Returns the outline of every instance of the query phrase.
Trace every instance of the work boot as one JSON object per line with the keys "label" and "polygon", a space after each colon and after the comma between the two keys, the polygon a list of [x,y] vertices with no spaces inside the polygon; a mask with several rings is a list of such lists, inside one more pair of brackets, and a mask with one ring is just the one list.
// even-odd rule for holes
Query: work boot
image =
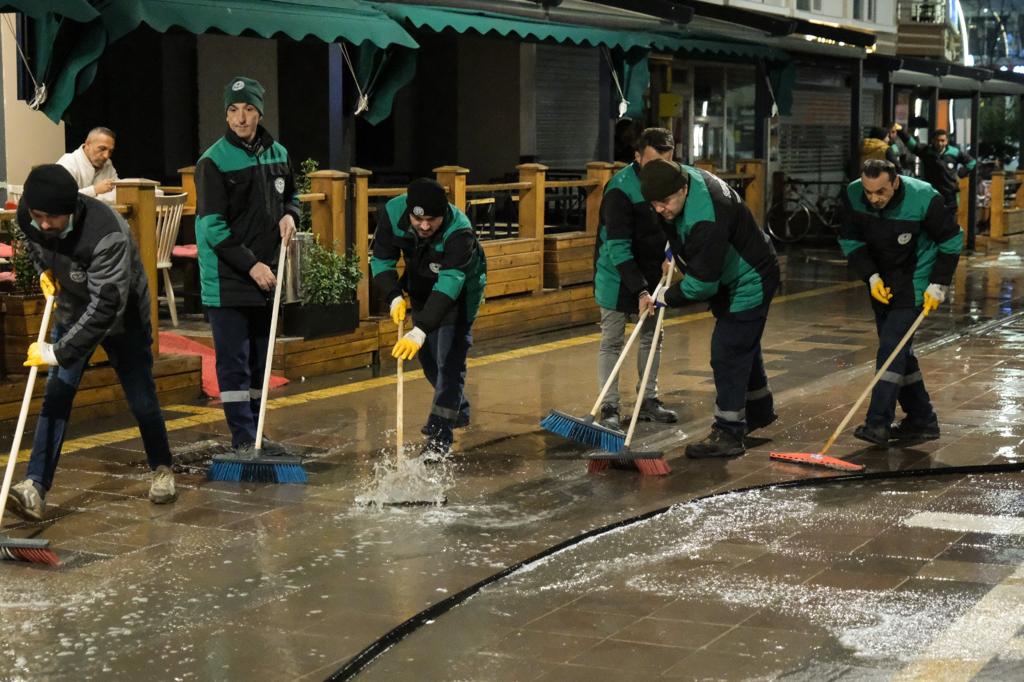
{"label": "work boot", "polygon": [[451,442],[440,438],[429,438],[424,444],[420,452],[420,456],[423,462],[427,464],[437,464],[447,459],[451,454]]}
{"label": "work boot", "polygon": [[8,498],[8,509],[13,513],[26,521],[35,522],[43,522],[45,515],[45,501],[43,496],[32,480],[26,479],[20,483],[10,488]]}
{"label": "work boot", "polygon": [[[470,416],[460,413],[456,418],[451,428],[454,430],[467,427],[470,423]],[[429,420],[421,429],[421,434],[428,437],[434,435],[434,430]]]}
{"label": "work boot", "polygon": [[745,448],[742,439],[717,426],[713,426],[708,436],[702,441],[689,444],[686,448],[685,453],[687,457],[695,459],[738,456],[745,453]]}
{"label": "work boot", "polygon": [[241,459],[251,459],[255,458],[255,444],[251,442],[249,443],[244,443],[240,445],[232,447],[232,456]]}
{"label": "work boot", "polygon": [[599,424],[605,428],[617,431],[622,430],[618,405],[614,405],[609,403],[606,403],[601,406]]}
{"label": "work boot", "polygon": [[264,436],[262,440],[262,446],[260,452],[261,456],[274,457],[286,456],[290,454],[285,447],[280,443],[270,439]]}
{"label": "work boot", "polygon": [[638,414],[638,419],[642,421],[651,421],[661,423],[675,423],[679,420],[676,412],[665,408],[659,398],[644,398]]}
{"label": "work boot", "polygon": [[859,439],[880,447],[888,447],[890,436],[890,427],[886,425],[875,425],[866,422],[855,429],[854,436]]}
{"label": "work boot", "polygon": [[166,504],[174,501],[177,497],[177,493],[174,480],[174,475],[171,469],[165,465],[161,465],[153,472],[150,489],[148,495],[150,501],[155,504]]}
{"label": "work boot", "polygon": [[746,423],[746,433],[748,434],[754,431],[768,426],[778,419],[778,415],[774,411],[771,415],[764,419],[757,420],[753,419],[748,419]]}
{"label": "work boot", "polygon": [[934,415],[926,423],[916,422],[909,417],[905,418],[898,423],[892,426],[890,430],[890,439],[901,442],[908,441],[918,442],[923,441],[935,440],[940,437],[940,431],[937,419]]}

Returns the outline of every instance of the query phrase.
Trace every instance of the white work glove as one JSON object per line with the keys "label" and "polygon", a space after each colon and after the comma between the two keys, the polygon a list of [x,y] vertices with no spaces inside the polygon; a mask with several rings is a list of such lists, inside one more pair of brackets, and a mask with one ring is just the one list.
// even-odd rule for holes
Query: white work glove
{"label": "white work glove", "polygon": [[935,283],[930,283],[924,293],[924,300],[923,307],[926,315],[937,308],[945,299],[948,287]]}

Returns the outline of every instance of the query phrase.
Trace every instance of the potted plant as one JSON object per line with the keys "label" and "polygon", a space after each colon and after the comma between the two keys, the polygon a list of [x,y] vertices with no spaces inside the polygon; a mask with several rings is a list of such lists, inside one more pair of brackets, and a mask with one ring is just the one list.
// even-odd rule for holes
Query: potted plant
{"label": "potted plant", "polygon": [[37,272],[27,252],[26,238],[13,218],[4,225],[5,231],[10,235],[13,253],[11,259],[15,277],[13,290],[2,297],[3,319],[3,330],[4,368],[7,373],[24,373],[22,365],[27,347],[36,340],[43,311],[44,300],[39,288]]}
{"label": "potted plant", "polygon": [[326,249],[315,240],[309,240],[302,248],[299,268],[301,301],[284,304],[283,312],[283,331],[285,336],[298,336],[306,339],[320,336],[350,332],[359,326],[359,307],[355,297],[356,289],[362,275],[354,247],[345,255]]}

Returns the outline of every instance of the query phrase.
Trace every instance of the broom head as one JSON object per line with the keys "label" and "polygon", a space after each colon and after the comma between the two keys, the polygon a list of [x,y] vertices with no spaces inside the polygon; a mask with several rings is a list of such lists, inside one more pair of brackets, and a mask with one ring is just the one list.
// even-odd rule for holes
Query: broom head
{"label": "broom head", "polygon": [[624,446],[625,436],[624,432],[607,428],[594,421],[593,415],[588,415],[582,419],[557,410],[552,410],[540,423],[541,427],[548,431],[584,445],[595,447],[612,453],[619,452]]}
{"label": "broom head", "polygon": [[214,457],[208,473],[208,480],[240,482],[288,483],[303,484],[308,483],[308,477],[301,464],[301,457],[272,457],[260,456],[240,457],[232,455],[219,455]]}
{"label": "broom head", "polygon": [[781,452],[770,452],[770,459],[774,460],[822,467],[849,472],[859,472],[865,469],[864,465],[856,464],[834,457],[817,453]]}
{"label": "broom head", "polygon": [[634,451],[625,447],[615,453],[595,453],[588,456],[588,473],[597,473],[610,467],[628,469],[636,469],[644,476],[662,476],[671,473],[671,467],[664,461],[662,452],[654,451]]}
{"label": "broom head", "polygon": [[56,566],[60,565],[60,560],[56,553],[49,547],[49,540],[30,538],[14,538],[0,537],[0,557],[7,559]]}

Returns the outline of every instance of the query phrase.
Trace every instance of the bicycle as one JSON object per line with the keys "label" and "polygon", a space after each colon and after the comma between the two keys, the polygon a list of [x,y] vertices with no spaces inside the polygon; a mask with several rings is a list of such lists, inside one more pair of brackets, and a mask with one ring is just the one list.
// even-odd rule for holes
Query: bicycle
{"label": "bicycle", "polygon": [[810,233],[813,226],[818,225],[827,227],[834,233],[838,233],[840,221],[840,208],[838,198],[819,192],[814,197],[800,188],[818,184],[789,177],[785,182],[785,192],[783,198],[770,207],[766,221],[766,228],[770,235],[778,241],[784,243],[794,243],[800,241]]}

